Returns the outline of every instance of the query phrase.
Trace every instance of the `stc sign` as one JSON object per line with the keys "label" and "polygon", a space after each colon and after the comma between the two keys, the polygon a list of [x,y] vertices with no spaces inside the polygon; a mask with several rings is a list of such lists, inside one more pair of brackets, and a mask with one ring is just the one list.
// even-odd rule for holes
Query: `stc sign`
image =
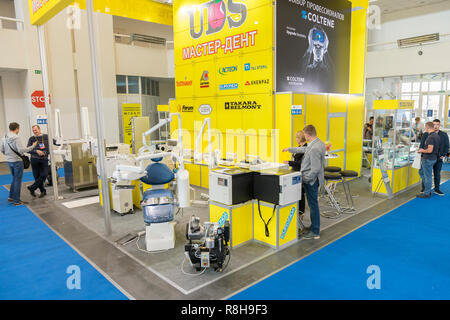
{"label": "stc sign", "polygon": [[[37,108],[45,108],[45,103],[44,92],[41,90],[35,90],[31,95],[31,101],[33,105]],[[50,95],[49,97],[49,101],[51,104],[50,99]]]}
{"label": "stc sign", "polygon": [[[228,0],[226,5],[224,0],[213,0],[208,2],[204,3],[189,11],[190,34],[193,39],[198,39],[203,35],[204,29],[204,16],[205,10],[207,15],[207,26],[206,35],[210,35],[218,32],[222,30],[227,20],[230,29],[240,27],[245,21],[247,17],[247,6],[242,3],[234,3],[234,0]],[[199,11],[200,23],[199,22],[200,29],[197,33],[195,30],[195,18],[197,9]],[[240,15],[240,19],[236,21],[229,16],[227,18],[227,12],[231,15]]]}

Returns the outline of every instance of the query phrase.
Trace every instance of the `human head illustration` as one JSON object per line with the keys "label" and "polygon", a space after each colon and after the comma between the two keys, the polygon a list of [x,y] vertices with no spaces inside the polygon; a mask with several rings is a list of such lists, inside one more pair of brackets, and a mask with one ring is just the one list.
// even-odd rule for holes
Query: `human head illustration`
{"label": "human head illustration", "polygon": [[312,53],[314,58],[314,62],[319,63],[324,61],[324,57],[328,50],[329,41],[327,36],[325,32],[320,27],[316,26],[310,30],[308,38],[309,40],[309,47],[308,51]]}

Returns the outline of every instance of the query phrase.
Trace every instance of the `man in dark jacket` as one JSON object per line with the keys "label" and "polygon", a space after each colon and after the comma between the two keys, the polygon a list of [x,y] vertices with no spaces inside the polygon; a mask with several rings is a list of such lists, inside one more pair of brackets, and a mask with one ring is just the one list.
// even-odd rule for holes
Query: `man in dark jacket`
{"label": "man in dark jacket", "polygon": [[48,157],[49,153],[48,134],[42,134],[39,126],[35,124],[32,129],[34,135],[28,139],[28,146],[30,146],[37,141],[37,145],[30,151],[31,157],[31,163],[33,174],[35,181],[32,185],[27,187],[33,197],[36,197],[35,191],[38,189],[40,190],[40,199],[46,195],[46,190],[44,186],[44,183],[48,175]]}
{"label": "man in dark jacket", "polygon": [[[448,134],[440,130],[441,123],[439,119],[435,119],[433,122],[434,128],[434,132],[437,133],[440,139],[439,154],[436,162],[433,167],[434,183],[434,193],[443,197],[444,193],[440,190],[441,172],[443,163],[443,159],[447,156],[449,148],[449,139]],[[425,132],[422,137],[420,145],[420,149],[425,147],[425,143],[430,133]],[[424,188],[424,186],[422,183],[422,192]]]}

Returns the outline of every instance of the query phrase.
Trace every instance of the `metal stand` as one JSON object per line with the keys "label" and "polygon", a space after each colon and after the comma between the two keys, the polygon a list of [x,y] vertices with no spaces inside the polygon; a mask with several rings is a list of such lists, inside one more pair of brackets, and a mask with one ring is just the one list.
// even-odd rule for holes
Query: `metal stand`
{"label": "metal stand", "polygon": [[[388,195],[389,200],[393,198],[393,191],[390,182],[389,176],[386,170],[384,163],[384,155],[382,147],[378,140],[377,140],[375,144],[375,148],[374,149],[375,153],[373,154],[374,160],[378,160],[377,162],[378,162],[382,176],[381,177],[377,184],[374,192],[378,194],[383,182]],[[376,163],[375,161],[373,162]]]}
{"label": "metal stand", "polygon": [[[328,198],[329,203],[331,207],[332,207],[336,210],[334,211],[328,211],[321,213],[321,216],[331,219],[336,219],[340,217],[343,212],[343,211],[338,202],[334,196],[334,190],[336,187],[336,182],[332,182],[332,188],[330,189],[327,184],[324,185],[324,189]],[[330,215],[327,213],[334,213],[334,215]]]}

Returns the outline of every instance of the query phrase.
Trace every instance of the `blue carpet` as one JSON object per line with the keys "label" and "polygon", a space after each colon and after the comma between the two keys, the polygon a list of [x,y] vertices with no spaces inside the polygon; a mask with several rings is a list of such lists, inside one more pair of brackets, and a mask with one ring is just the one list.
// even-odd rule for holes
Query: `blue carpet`
{"label": "blue carpet", "polygon": [[[0,175],[0,186],[6,185],[10,185],[12,181],[12,177],[10,174],[6,174],[4,175]],[[29,172],[24,172],[22,182],[34,182],[34,178],[32,173],[31,171]],[[59,177],[64,177],[64,170],[65,169],[61,168],[57,170]]]}
{"label": "blue carpet", "polygon": [[450,163],[444,163],[442,169],[444,171],[450,171]]}
{"label": "blue carpet", "polygon": [[[443,185],[441,190],[447,194],[443,198],[433,194],[432,199],[414,199],[384,216],[355,231],[257,284],[234,296],[230,299],[254,300],[267,299],[279,300],[340,299],[360,299],[364,300],[379,299],[399,299],[403,300],[416,299],[450,299],[450,181]],[[372,265],[380,266],[381,290],[368,290],[367,282],[372,273],[368,274],[367,268]]]}
{"label": "blue carpet", "polygon": [[[25,206],[15,207],[7,203],[8,191],[2,186],[0,192],[0,299],[61,300],[99,300],[128,299],[124,295],[91,265],[51,230]],[[80,281],[81,289],[68,290],[67,283],[68,278],[72,276],[73,272],[67,273],[69,266],[78,266],[80,271]]]}

